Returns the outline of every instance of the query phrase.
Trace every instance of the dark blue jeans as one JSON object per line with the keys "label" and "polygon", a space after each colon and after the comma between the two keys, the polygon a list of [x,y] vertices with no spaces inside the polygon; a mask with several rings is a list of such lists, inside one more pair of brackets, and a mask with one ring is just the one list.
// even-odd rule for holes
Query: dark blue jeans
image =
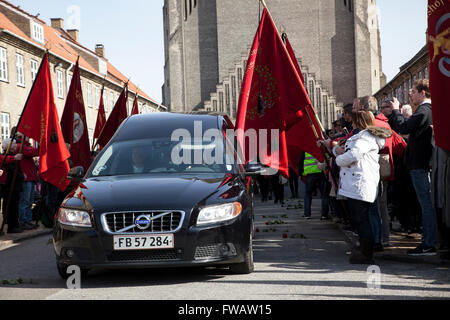
{"label": "dark blue jeans", "polygon": [[329,194],[326,193],[325,186],[325,177],[323,173],[316,173],[305,176],[307,177],[305,186],[304,205],[304,214],[307,218],[311,216],[311,208],[314,188],[317,186],[321,194],[321,213],[323,217],[328,216],[329,210]]}
{"label": "dark blue jeans", "polygon": [[30,182],[22,182],[22,190],[19,197],[19,224],[23,225],[24,223],[32,224],[32,207],[34,199],[34,182],[28,181]]}
{"label": "dark blue jeans", "polygon": [[410,173],[414,188],[422,210],[423,236],[422,243],[429,247],[436,247],[437,243],[437,223],[436,212],[432,204],[431,193],[430,172],[427,170],[423,170],[419,169],[417,170],[410,170]]}

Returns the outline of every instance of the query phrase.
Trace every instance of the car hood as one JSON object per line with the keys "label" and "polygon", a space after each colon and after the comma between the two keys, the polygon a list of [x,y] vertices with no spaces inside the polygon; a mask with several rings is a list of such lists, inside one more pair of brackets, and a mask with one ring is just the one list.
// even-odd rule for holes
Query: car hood
{"label": "car hood", "polygon": [[[200,203],[217,202],[217,199],[225,199],[238,196],[239,190],[236,177],[225,175],[209,175],[204,177],[192,176],[172,176],[168,175],[160,176],[130,176],[108,177],[92,178],[84,181],[80,188],[75,192],[75,196],[79,198],[82,192],[82,198],[88,202],[90,207],[96,212],[136,211],[153,209],[154,210],[185,210],[193,207]],[[65,205],[72,206],[69,201]]]}

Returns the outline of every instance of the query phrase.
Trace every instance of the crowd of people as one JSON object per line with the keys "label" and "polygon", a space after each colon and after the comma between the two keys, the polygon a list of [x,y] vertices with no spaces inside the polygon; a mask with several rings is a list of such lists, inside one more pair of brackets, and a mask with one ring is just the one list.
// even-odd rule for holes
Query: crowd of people
{"label": "crowd of people", "polygon": [[[63,191],[51,184],[42,180],[39,175],[39,149],[33,146],[30,142],[29,138],[25,137],[20,133],[16,132],[13,139],[4,139],[1,146],[3,151],[0,157],[0,163],[3,168],[0,172],[0,194],[2,201],[2,229],[7,226],[7,234],[18,234],[27,231],[37,229],[41,222],[44,227],[51,228],[54,226],[54,218],[60,205],[64,199],[72,190],[74,186],[72,183]],[[93,152],[91,156],[94,157],[98,152]],[[72,168],[72,162],[69,158],[69,164]],[[14,133],[16,129],[15,127],[10,130]],[[70,145],[66,144],[66,145],[70,152]]]}
{"label": "crowd of people", "polygon": [[[400,223],[400,231],[410,234],[422,232],[422,243],[416,248],[408,251],[409,256],[433,256],[442,251],[441,259],[449,259],[450,223],[450,151],[442,149],[435,145],[433,132],[429,80],[417,80],[413,85],[409,95],[410,105],[401,105],[397,98],[385,100],[380,107],[374,97],[368,96],[355,99],[354,103],[346,105],[342,117],[333,123],[332,129],[327,132],[328,139],[317,143],[326,153],[326,163],[320,163],[306,152],[300,160],[299,168],[300,178],[305,185],[304,206],[304,219],[311,219],[311,201],[315,189],[321,192],[321,219],[333,218],[336,222],[343,223],[346,229],[352,231],[358,235],[360,245],[353,249],[350,258],[350,263],[359,264],[374,264],[373,253],[390,246],[391,235],[394,219]],[[298,188],[291,187],[293,198],[298,194]],[[298,180],[298,176],[294,172],[291,179]],[[267,199],[263,190],[263,202]],[[271,185],[277,185],[276,178]]]}

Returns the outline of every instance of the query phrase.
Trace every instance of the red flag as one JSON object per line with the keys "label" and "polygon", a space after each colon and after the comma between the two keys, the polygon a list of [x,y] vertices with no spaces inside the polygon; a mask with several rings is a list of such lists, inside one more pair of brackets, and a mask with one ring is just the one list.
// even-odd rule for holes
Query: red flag
{"label": "red flag", "polygon": [[309,102],[306,91],[286,48],[283,43],[268,12],[265,8],[260,25],[254,40],[241,90],[236,123],[237,137],[241,147],[244,146],[246,162],[254,160],[254,155],[248,155],[249,148],[245,145],[242,130],[254,129],[258,131],[259,129],[279,130],[278,150],[272,150],[272,141],[265,143],[260,143],[264,136],[258,135],[259,155],[259,161],[278,171],[288,178],[288,153],[287,132],[301,123],[296,132],[295,139],[302,141],[320,151],[316,144],[316,139],[305,115],[305,107]]}
{"label": "red flag", "polygon": [[123,90],[114,107],[100,135],[97,142],[101,149],[105,147],[113,136],[124,120],[128,117],[127,108],[127,84],[123,89]]}
{"label": "red flag", "polygon": [[284,32],[283,37],[283,39],[285,43],[286,49],[288,52],[289,56],[290,56],[296,70],[301,80],[303,85],[304,85],[304,78],[294,52],[294,51],[286,34]]}
{"label": "red flag", "polygon": [[[300,175],[298,171],[299,160],[302,152],[306,151],[312,155],[322,163],[324,160],[323,152],[318,148],[315,141],[317,140],[316,134],[313,133],[316,132],[319,139],[323,139],[323,135],[313,109],[311,100],[306,90],[305,91],[308,103],[304,106],[305,117],[289,130],[287,134],[287,138],[289,163],[296,173]],[[286,35],[284,37],[286,48],[294,65],[301,80],[303,86],[305,89],[305,81],[293,49]],[[312,129],[306,131],[314,134],[314,140],[310,137],[307,139],[301,139],[298,137],[303,137],[306,126],[308,126]]]}
{"label": "red flag", "polygon": [[59,118],[56,106],[54,102],[53,88],[51,78],[47,53],[44,57],[40,68],[28,100],[26,104],[18,127],[18,131],[34,140],[39,142],[39,153],[40,159],[39,168],[40,176],[46,181],[64,191],[70,183],[67,177],[70,168],[68,161],[70,154],[65,144],[64,138],[59,123]]}
{"label": "red flag", "polygon": [[450,87],[450,0],[428,0],[428,44],[430,59],[430,87],[432,103],[433,123],[436,144],[442,148],[450,151],[450,127],[447,122],[450,117],[450,110],[448,96],[448,90]]}
{"label": "red flag", "polygon": [[100,100],[99,104],[97,120],[94,134],[93,138],[94,140],[98,138],[100,136],[101,132],[103,129],[106,122],[106,116],[104,106],[103,95],[104,91],[104,87],[103,85],[102,90],[100,96]]}
{"label": "red flag", "polygon": [[86,172],[91,164],[91,160],[89,138],[85,109],[81,85],[79,62],[77,61],[74,70],[72,79],[61,121],[61,127],[63,134],[66,143],[70,144],[71,159],[74,167],[82,166]]}
{"label": "red flag", "polygon": [[133,103],[133,108],[131,114],[132,115],[137,115],[139,114],[138,101],[138,96],[137,93],[135,99]]}

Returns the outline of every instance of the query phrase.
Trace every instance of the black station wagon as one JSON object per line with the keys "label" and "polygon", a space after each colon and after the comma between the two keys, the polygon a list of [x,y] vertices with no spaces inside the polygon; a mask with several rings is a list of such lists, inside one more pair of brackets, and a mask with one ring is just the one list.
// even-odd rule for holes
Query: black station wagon
{"label": "black station wagon", "polygon": [[245,274],[253,272],[253,251],[252,246],[253,224],[253,201],[249,175],[259,170],[258,166],[245,169],[231,139],[227,137],[226,131],[234,128],[227,116],[193,115],[158,113],[130,117],[123,123],[109,143],[97,157],[77,188],[64,201],[58,212],[54,229],[53,240],[58,270],[62,278],[67,278],[67,267],[75,265],[85,272],[95,268],[109,269],[120,268],[156,268],[199,266],[229,266],[232,272]]}

